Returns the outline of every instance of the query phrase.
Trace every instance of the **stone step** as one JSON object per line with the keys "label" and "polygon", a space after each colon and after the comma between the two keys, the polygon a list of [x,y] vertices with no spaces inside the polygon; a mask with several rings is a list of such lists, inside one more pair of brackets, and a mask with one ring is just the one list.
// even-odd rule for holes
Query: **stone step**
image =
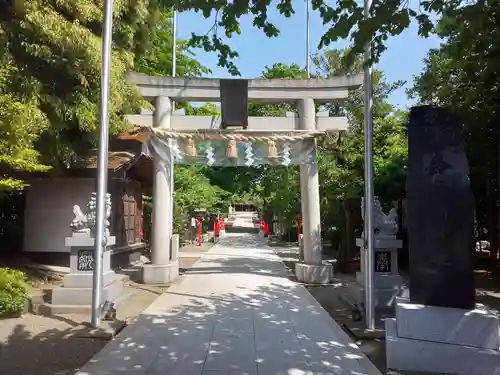
{"label": "stone step", "polygon": [[92,309],[92,305],[54,305],[50,303],[45,303],[41,305],[35,306],[33,312],[34,314],[46,316],[61,315],[68,315],[72,314],[83,315],[87,315],[91,313]]}
{"label": "stone step", "polygon": [[[91,314],[92,310],[92,305],[63,305],[59,304],[57,305],[45,302],[38,305],[32,305],[31,308],[33,314],[48,316],[57,315],[79,314],[83,315],[87,315]],[[120,305],[126,302],[131,295],[131,293],[127,292],[121,295],[114,301],[116,310]]]}
{"label": "stone step", "polygon": [[[51,315],[82,314],[90,314],[92,309],[91,300],[92,288],[64,288],[62,285],[57,287],[40,291],[34,291],[30,297],[30,311],[35,314],[50,316]],[[124,285],[131,279],[126,275],[118,274],[113,282],[107,285],[103,290],[103,299],[110,298],[115,304],[122,303],[120,302],[128,296],[124,296]],[[79,299],[82,295],[86,295],[85,300],[89,302],[81,304]],[[51,299],[54,294],[56,294],[56,303]],[[62,303],[63,299],[65,301],[72,301],[75,303]],[[62,301],[58,304],[57,301]]]}

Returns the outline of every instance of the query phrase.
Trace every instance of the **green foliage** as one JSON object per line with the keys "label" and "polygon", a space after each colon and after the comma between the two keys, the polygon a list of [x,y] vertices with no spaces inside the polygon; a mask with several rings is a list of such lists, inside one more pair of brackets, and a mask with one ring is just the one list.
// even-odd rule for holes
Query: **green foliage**
{"label": "green foliage", "polygon": [[[338,40],[351,39],[354,47],[346,57],[347,62],[352,63],[363,50],[366,43],[371,41],[373,46],[373,59],[376,61],[385,49],[388,37],[398,35],[409,26],[412,20],[418,23],[418,33],[425,38],[434,31],[433,16],[453,13],[466,13],[468,7],[478,5],[483,7],[484,3],[473,1],[465,3],[458,0],[419,0],[414,10],[410,8],[408,3],[397,0],[384,0],[373,2],[367,18],[364,17],[363,2],[348,0],[329,2],[322,0],[311,0],[312,8],[319,13],[324,25],[329,25],[317,48],[321,50]],[[259,28],[266,37],[278,37],[280,32],[269,17],[272,6],[284,17],[288,18],[295,14],[292,0],[281,0],[276,2],[264,1],[239,1],[235,2],[190,0],[180,2],[172,0],[162,0],[162,4],[169,7],[175,6],[179,11],[194,11],[214,20],[212,28],[205,35],[191,35],[190,44],[209,52],[213,51],[217,53],[219,66],[226,67],[231,74],[239,76],[239,72],[233,60],[239,56],[225,41],[235,35],[241,33],[241,18],[247,16],[252,17],[254,27]]]}
{"label": "green foliage", "polygon": [[499,159],[500,141],[500,133],[498,125],[498,115],[500,111],[500,92],[497,85],[500,80],[500,66],[498,42],[500,35],[498,20],[500,16],[500,2],[470,2],[460,8],[448,11],[439,20],[436,31],[443,41],[439,48],[430,51],[424,61],[425,65],[423,72],[414,78],[414,85],[409,94],[424,104],[431,104],[449,108],[463,119],[466,138],[466,147],[470,166],[471,182],[477,202],[476,219],[481,226],[487,228],[492,251],[491,255],[497,264],[498,234]]}
{"label": "green foliage", "polygon": [[475,173],[479,173],[485,181],[490,179],[489,173],[496,175],[496,171],[492,171],[494,160],[491,156],[495,154],[496,142],[500,138],[497,124],[500,107],[500,93],[497,86],[500,79],[499,51],[496,42],[500,36],[497,20],[500,14],[500,3],[494,2],[489,5],[468,6],[466,11],[451,13],[439,21],[438,34],[446,41],[437,49],[431,50],[424,61],[425,65],[423,73],[415,78],[413,87],[408,94],[426,104],[434,104],[450,108],[464,119],[469,148],[469,157]]}
{"label": "green foliage", "polygon": [[[333,116],[347,115],[349,122],[349,129],[338,137],[332,136],[324,137],[318,140],[318,166],[319,170],[322,223],[322,228],[336,227],[341,230],[341,237],[345,237],[347,231],[355,228],[347,227],[347,216],[360,216],[360,202],[364,189],[363,90],[359,89],[351,92],[347,100],[343,103],[329,104],[327,108]],[[405,131],[406,114],[395,110],[387,100],[392,91],[402,86],[402,82],[387,83],[381,71],[374,71],[374,92],[373,117],[374,122],[373,139],[373,155],[375,182],[375,191],[383,204],[389,205],[399,198],[404,190],[406,166],[407,145]],[[300,201],[299,170],[297,166],[266,166],[260,169],[260,177],[255,179],[261,184],[265,211],[277,213],[284,233],[294,227],[301,210]],[[340,50],[330,50],[313,57],[313,61],[320,77],[330,77],[339,75],[359,73],[363,67],[363,61],[359,57],[348,65],[345,56],[350,51]],[[305,72],[296,65],[276,64],[271,67],[267,67],[262,76],[266,78],[299,78],[305,76]],[[250,114],[260,116],[282,116],[288,111],[295,111],[294,107],[286,103],[274,105],[252,105]]]}
{"label": "green foliage", "polygon": [[[23,102],[18,98],[5,90],[15,79],[18,70],[14,67],[0,65],[0,164],[9,171],[16,170],[33,171],[44,171],[49,168],[43,165],[38,162],[39,154],[34,148],[34,144],[38,139],[40,133],[48,128],[48,121],[45,115],[35,106],[36,98],[28,98]],[[6,174],[0,174],[0,191],[19,189],[24,187],[23,181],[13,178]]]}
{"label": "green foliage", "polygon": [[281,223],[285,228],[289,228],[293,227],[300,212],[299,168],[296,166],[265,166],[263,169],[263,188],[264,206],[267,211],[278,213]]}
{"label": "green foliage", "polygon": [[[102,6],[90,0],[76,1],[52,1],[34,0],[26,2],[21,1],[3,2],[0,8],[0,162],[7,167],[0,183],[0,188],[18,188],[23,186],[22,181],[15,180],[9,171],[16,170],[39,171],[48,169],[47,165],[58,166],[67,164],[96,146],[96,128],[99,122]],[[119,0],[115,2],[114,35],[114,46],[112,56],[110,98],[110,134],[117,134],[127,128],[123,115],[139,108],[142,101],[136,90],[125,82],[125,73],[133,67],[134,54],[147,47],[144,37],[150,34],[147,30],[153,9],[146,0],[131,3]]]}
{"label": "green foliage", "polygon": [[[171,76],[172,72],[172,59],[173,37],[172,32],[173,30],[171,20],[173,14],[169,11],[160,11],[155,26],[150,37],[151,48],[143,55],[136,55],[136,57],[134,69],[139,72],[150,75],[157,76]],[[177,40],[176,71],[176,76],[200,76],[204,74],[210,74],[211,70],[201,65],[195,58],[195,54],[189,50],[187,42],[182,40]]]}
{"label": "green foliage", "polygon": [[0,315],[18,313],[22,312],[28,297],[28,286],[25,274],[21,271],[7,268],[0,268]]}
{"label": "green foliage", "polygon": [[220,110],[215,104],[208,102],[198,107],[194,107],[189,104],[185,106],[186,111],[186,115],[195,116],[219,116],[220,114]]}
{"label": "green foliage", "polygon": [[[14,177],[17,171],[44,171],[65,166],[97,146],[97,126],[99,122],[101,61],[103,8],[101,3],[90,0],[74,1],[54,1],[34,0],[26,2],[19,1],[3,2],[0,6],[0,166],[0,190],[23,188],[24,182]],[[110,134],[117,135],[131,126],[124,121],[124,114],[132,113],[145,105],[136,89],[126,84],[125,73],[133,69],[150,75],[171,75],[172,28],[170,22],[171,12],[155,1],[147,0],[128,1],[114,0],[113,47],[111,58],[110,97]],[[178,41],[177,75],[200,75],[211,72],[195,60],[185,41]]]}
{"label": "green foliage", "polygon": [[[269,67],[267,65],[262,73],[262,79],[300,79],[307,78],[307,72],[297,64],[288,65],[283,63],[276,63]],[[295,112],[295,106],[290,103],[268,104],[261,104],[249,103],[249,115],[258,117],[262,116],[277,117],[282,117],[286,115],[286,112]]]}
{"label": "green foliage", "polygon": [[[193,168],[207,178],[210,185],[218,189],[218,195],[222,200],[213,204],[213,206],[207,205],[203,206],[210,211],[218,211],[224,206],[224,211],[227,206],[232,203],[245,203],[249,202],[260,203],[260,195],[257,191],[258,185],[258,180],[261,173],[258,168],[246,167],[193,167],[186,167],[184,168]],[[194,107],[190,105],[185,105],[186,115],[201,116],[220,116],[220,108],[212,103],[206,103],[198,107]],[[183,186],[189,186],[189,183]]]}
{"label": "green foliage", "polygon": [[[403,184],[405,172],[404,168],[407,150],[405,131],[405,114],[395,111],[388,101],[388,96],[396,89],[400,87],[401,83],[388,84],[380,71],[375,71],[373,78],[374,85],[373,108],[373,158],[375,185],[375,193],[383,201],[389,202],[398,198],[403,191]],[[345,199],[359,198],[363,194],[364,174],[364,155],[363,106],[362,89],[352,92],[344,105],[340,110],[348,116],[350,123],[349,129],[337,139],[327,139],[319,144],[320,158],[326,159],[320,162],[320,170],[325,178],[325,189],[335,193],[332,197],[335,202]],[[329,176],[330,165],[336,165],[338,176]],[[334,113],[339,112],[339,106],[331,106],[330,111]],[[328,166],[325,171],[322,165]]]}
{"label": "green foliage", "polygon": [[[84,153],[96,144],[96,129],[99,118],[101,51],[101,33],[102,9],[92,1],[64,2],[60,1],[50,2],[36,0],[23,3],[22,9],[10,8],[4,9],[0,25],[6,39],[4,61],[10,65],[19,68],[19,74],[7,90],[19,98],[36,97],[39,101],[34,109],[43,112],[50,125],[44,132],[38,146],[47,160],[71,161],[79,154]],[[134,88],[125,83],[124,74],[132,68],[134,52],[144,47],[139,39],[150,16],[148,4],[144,1],[133,4],[119,0],[115,4],[114,35],[114,49],[112,55],[110,103],[110,134],[117,134],[127,128],[123,114],[139,107],[140,97]]]}
{"label": "green foliage", "polygon": [[193,213],[194,209],[202,207],[210,210],[224,205],[224,199],[228,194],[218,186],[211,184],[209,178],[204,175],[203,170],[204,168],[200,166],[176,166],[174,175],[175,191],[174,195],[175,203],[185,213]]}

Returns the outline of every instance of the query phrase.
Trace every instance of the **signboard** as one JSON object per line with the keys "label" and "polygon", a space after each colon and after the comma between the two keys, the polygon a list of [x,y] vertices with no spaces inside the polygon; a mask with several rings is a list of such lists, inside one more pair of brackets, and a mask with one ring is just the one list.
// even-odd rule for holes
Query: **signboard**
{"label": "signboard", "polygon": [[391,272],[391,252],[389,251],[377,251],[375,254],[375,272]]}
{"label": "signboard", "polygon": [[79,250],[77,254],[77,270],[80,271],[93,271],[95,267],[94,252],[93,250]]}

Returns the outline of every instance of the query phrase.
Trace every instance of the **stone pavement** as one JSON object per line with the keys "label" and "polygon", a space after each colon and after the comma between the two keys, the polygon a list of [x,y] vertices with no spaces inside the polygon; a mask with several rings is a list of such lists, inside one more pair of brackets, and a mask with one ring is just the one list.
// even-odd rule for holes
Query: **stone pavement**
{"label": "stone pavement", "polygon": [[321,375],[380,375],[380,373],[345,333],[320,306],[304,287],[289,279],[290,275],[280,260],[258,235],[242,234],[229,234],[205,254],[184,277],[183,281],[173,285],[148,308],[139,317],[135,323],[129,326],[76,374],[81,375],[220,375],[224,374],[239,375]]}

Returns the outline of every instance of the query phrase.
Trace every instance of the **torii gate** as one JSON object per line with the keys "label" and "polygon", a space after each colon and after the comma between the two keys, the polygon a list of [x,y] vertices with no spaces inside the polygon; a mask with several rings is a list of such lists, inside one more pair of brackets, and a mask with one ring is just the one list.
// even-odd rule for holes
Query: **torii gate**
{"label": "torii gate", "polygon": [[[197,151],[192,142],[193,138],[224,140],[227,144],[228,157],[233,157],[238,166],[237,141],[250,139],[257,142],[268,141],[268,151],[258,150],[259,144],[253,147],[261,156],[254,157],[262,161],[272,157],[268,153],[278,154],[276,144],[280,143],[285,150],[280,158],[288,163],[300,164],[300,181],[304,259],[294,267],[297,280],[308,283],[329,283],[333,276],[333,265],[322,262],[319,186],[315,137],[326,132],[337,132],[347,129],[347,119],[343,117],[328,117],[328,113],[316,113],[315,104],[322,104],[347,98],[349,90],[361,86],[363,79],[362,75],[339,76],[327,79],[269,79],[247,80],[247,96],[242,103],[230,97],[230,106],[221,99],[221,80],[208,78],[156,77],[131,72],[127,78],[129,83],[137,85],[144,99],[154,102],[155,108],[154,113],[145,111],[137,115],[128,115],[126,120],[135,125],[150,129],[154,136],[181,139],[192,143],[183,146],[191,157],[197,157]],[[152,264],[143,267],[142,282],[154,284],[169,283],[178,275],[178,262],[172,242],[173,202],[173,165],[176,160],[175,149],[181,148],[170,140],[161,144],[156,140],[151,141],[156,152],[163,146],[170,148],[165,157],[154,157],[154,172],[151,257]],[[233,106],[246,107],[248,101],[266,104],[288,102],[297,104],[298,114],[288,112],[286,117],[249,117],[244,130],[230,131],[221,129],[222,120],[211,116],[185,116],[182,110],[173,111],[172,101],[222,102],[222,110]],[[297,143],[301,146],[291,151],[290,145]]]}

